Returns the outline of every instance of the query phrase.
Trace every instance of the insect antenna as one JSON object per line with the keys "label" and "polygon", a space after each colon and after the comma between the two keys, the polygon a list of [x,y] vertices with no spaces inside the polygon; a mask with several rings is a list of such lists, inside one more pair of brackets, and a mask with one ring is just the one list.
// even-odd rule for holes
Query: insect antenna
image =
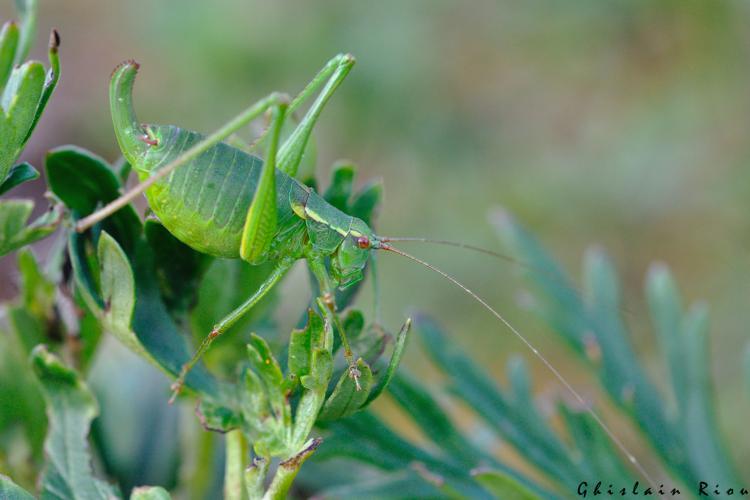
{"label": "insect antenna", "polygon": [[[621,440],[602,419],[593,408],[552,364],[540,352],[531,342],[502,315],[477,294],[448,273],[417,257],[411,255],[384,242],[379,248],[402,256],[419,264],[442,276],[461,289],[480,304],[507,327],[547,368],[553,375],[596,422],[639,473],[647,480],[654,490],[659,491],[655,481]],[[381,241],[395,241],[395,239],[381,239]]]}
{"label": "insect antenna", "polygon": [[[428,243],[458,248],[472,251],[486,255],[507,262],[531,273],[547,278],[557,285],[561,286],[565,293],[571,294],[574,298],[584,302],[583,292],[567,283],[563,277],[556,273],[547,269],[543,269],[530,263],[507,254],[488,249],[474,245],[450,240],[437,239],[420,237],[378,237],[381,242],[413,242]],[[632,311],[624,306],[620,305],[615,307],[619,312],[632,316]]]}

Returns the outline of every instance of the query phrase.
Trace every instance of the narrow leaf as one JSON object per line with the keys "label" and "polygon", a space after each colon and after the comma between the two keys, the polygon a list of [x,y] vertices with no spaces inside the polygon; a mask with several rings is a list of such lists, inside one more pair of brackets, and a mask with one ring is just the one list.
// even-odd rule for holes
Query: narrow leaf
{"label": "narrow leaf", "polygon": [[291,420],[289,404],[283,391],[284,378],[281,369],[268,344],[264,339],[256,334],[252,334],[247,348],[250,364],[256,373],[260,376],[268,396],[271,407],[276,417],[286,422]]}
{"label": "narrow leaf", "polygon": [[16,484],[8,477],[0,474],[0,498],[4,500],[34,500],[34,496]]}
{"label": "narrow leaf", "polygon": [[495,498],[505,500],[539,500],[541,497],[532,492],[509,475],[501,471],[485,469],[479,469],[472,472],[473,477],[483,486],[494,495]]}
{"label": "narrow leaf", "polygon": [[681,300],[677,287],[665,265],[655,263],[649,270],[646,282],[646,291],[653,323],[664,355],[668,363],[673,388],[677,402],[682,408],[686,404],[687,392],[686,368],[683,349],[682,334],[682,309]]}
{"label": "narrow leaf", "polygon": [[317,494],[319,498],[327,500],[340,500],[356,498],[389,499],[442,498],[441,492],[436,487],[420,478],[413,471],[405,470],[369,479],[357,481],[348,481],[344,484],[327,488]]}
{"label": "narrow leaf", "polygon": [[54,210],[46,212],[36,219],[31,224],[26,225],[33,209],[33,202],[29,200],[16,200],[12,199],[0,201],[0,256],[4,255],[21,247],[43,238],[54,232],[60,219],[60,214]]}
{"label": "narrow leaf", "polygon": [[15,61],[16,65],[20,64],[27,56],[36,34],[37,0],[16,0],[15,4],[21,18],[21,35]]}
{"label": "narrow leaf", "polygon": [[348,201],[352,194],[353,183],[356,169],[354,165],[346,162],[337,162],[333,167],[331,175],[331,183],[324,194],[325,200],[338,209],[348,213]]}
{"label": "narrow leaf", "polygon": [[33,131],[37,125],[57,85],[60,75],[60,65],[58,51],[60,40],[58,32],[54,28],[51,32],[48,51],[48,55],[51,68],[47,73],[41,95],[36,108],[33,119],[29,127],[23,140],[24,145],[28,141]]}
{"label": "narrow leaf", "polygon": [[397,337],[396,341],[389,364],[385,372],[379,378],[377,383],[371,392],[364,406],[369,405],[373,401],[386,389],[395,375],[401,360],[406,344],[407,335],[411,327],[411,319],[407,319],[400,331]]}
{"label": "narrow leaf", "polygon": [[345,370],[338,382],[331,395],[326,401],[318,417],[319,420],[333,420],[346,417],[358,411],[366,402],[372,386],[372,373],[370,367],[360,358],[357,362],[357,368],[360,372],[359,383],[359,391],[355,380],[350,375],[349,370]]}
{"label": "narrow leaf", "polygon": [[377,209],[382,199],[383,189],[382,182],[378,181],[365,185],[354,197],[351,203],[351,215],[359,218],[371,227],[377,214]]}
{"label": "narrow leaf", "polygon": [[4,116],[0,114],[0,121],[2,136],[2,148],[0,148],[0,179],[5,179],[11,167],[21,153],[26,142],[29,130],[33,127],[34,117],[41,97],[45,79],[44,68],[40,62],[30,61],[14,69],[0,98],[0,106],[4,112]]}
{"label": "narrow leaf", "polygon": [[3,26],[2,31],[0,31],[0,94],[1,94],[12,71],[19,40],[19,28],[15,22],[8,21]]}
{"label": "narrow leaf", "polygon": [[405,409],[423,431],[427,437],[446,452],[447,456],[461,463],[472,466],[478,464],[484,454],[475,448],[456,428],[446,415],[446,411],[441,407],[428,391],[413,378],[402,371],[392,380],[389,391],[400,406]]}

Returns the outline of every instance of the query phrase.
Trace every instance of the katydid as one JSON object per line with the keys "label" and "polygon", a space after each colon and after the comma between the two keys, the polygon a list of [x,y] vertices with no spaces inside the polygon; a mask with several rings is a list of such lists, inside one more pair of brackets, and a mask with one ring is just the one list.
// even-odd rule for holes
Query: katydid
{"label": "katydid", "polygon": [[[182,370],[173,386],[173,399],[181,389],[187,374],[207,350],[213,341],[235,323],[278,283],[297,260],[305,260],[317,281],[325,304],[334,321],[338,323],[334,293],[336,287],[347,287],[361,280],[372,250],[385,250],[401,255],[442,275],[477,301],[519,338],[591,415],[625,455],[653,485],[653,480],[619,438],[612,432],[595,411],[538,349],[496,310],[470,289],[445,272],[391,245],[392,241],[422,241],[461,247],[509,260],[515,260],[495,252],[460,243],[420,238],[392,238],[377,236],[365,222],[340,211],[295,177],[313,128],[324,106],[354,65],[354,58],[347,54],[332,58],[305,89],[293,101],[275,92],[251,106],[209,137],[174,126],[142,124],[137,120],[132,103],[132,90],[139,64],[129,60],[116,68],[112,75],[110,87],[110,103],[116,136],[123,155],[137,173],[141,183],[113,202],[78,222],[75,229],[83,231],[110,215],[144,191],[151,209],[168,231],[193,249],[216,257],[239,258],[253,265],[273,261],[274,269],[251,297],[215,325]],[[223,142],[245,125],[266,113],[270,114],[264,159]],[[285,120],[317,91],[318,95],[287,140],[280,145],[281,130]],[[357,383],[358,374],[353,354],[342,328],[337,324],[350,376]]]}

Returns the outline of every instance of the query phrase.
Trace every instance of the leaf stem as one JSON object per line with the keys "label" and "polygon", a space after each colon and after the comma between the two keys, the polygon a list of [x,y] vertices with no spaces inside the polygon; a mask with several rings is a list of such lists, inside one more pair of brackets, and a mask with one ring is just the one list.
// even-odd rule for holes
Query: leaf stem
{"label": "leaf stem", "polygon": [[243,435],[241,430],[233,430],[226,433],[225,451],[226,455],[224,485],[224,496],[225,500],[245,500],[244,473],[245,471],[244,460],[248,452],[248,447],[247,442]]}

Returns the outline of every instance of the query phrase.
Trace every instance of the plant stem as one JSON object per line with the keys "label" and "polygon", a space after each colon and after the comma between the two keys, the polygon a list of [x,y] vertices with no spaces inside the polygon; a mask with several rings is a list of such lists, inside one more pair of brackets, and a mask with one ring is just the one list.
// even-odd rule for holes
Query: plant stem
{"label": "plant stem", "polygon": [[266,500],[282,500],[287,498],[287,494],[293,481],[302,465],[312,454],[322,442],[321,438],[316,438],[309,441],[301,451],[292,457],[280,463],[272,482],[263,498]]}
{"label": "plant stem", "polygon": [[253,459],[252,464],[246,469],[244,474],[245,482],[245,487],[247,492],[248,500],[260,500],[263,498],[264,490],[264,483],[269,467],[270,459],[261,457],[257,457]]}
{"label": "plant stem", "polygon": [[248,444],[240,430],[231,430],[226,435],[226,455],[224,485],[224,496],[225,500],[245,500],[244,475],[244,459],[248,451]]}

